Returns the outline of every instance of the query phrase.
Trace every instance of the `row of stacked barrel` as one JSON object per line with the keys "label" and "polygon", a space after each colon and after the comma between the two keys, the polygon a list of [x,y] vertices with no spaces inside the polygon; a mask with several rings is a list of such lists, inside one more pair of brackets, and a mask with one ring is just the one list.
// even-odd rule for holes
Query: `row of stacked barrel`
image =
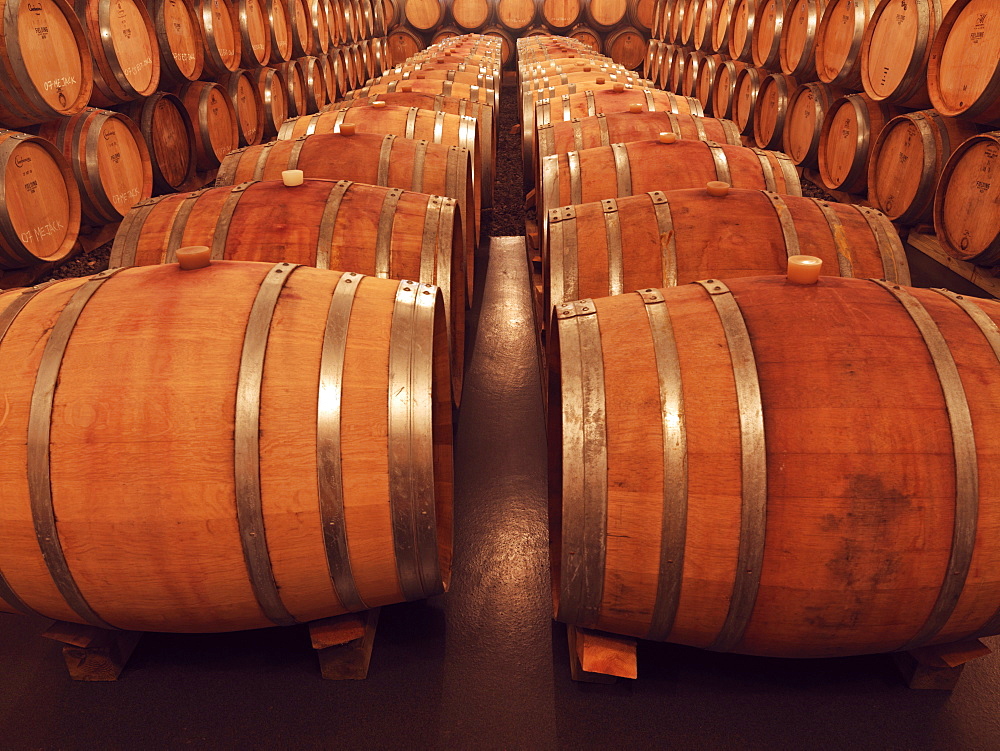
{"label": "row of stacked barrel", "polygon": [[448,586],[451,556],[453,410],[461,392],[466,301],[484,187],[481,154],[491,155],[494,90],[486,103],[460,98],[476,87],[449,80],[473,68],[499,73],[499,44],[471,35],[429,50],[391,80],[349,93],[346,100],[286,123],[287,138],[234,151],[222,160],[216,186],[142,201],[129,211],[115,236],[110,269],[97,275],[0,292],[0,359],[5,398],[0,437],[0,611],[29,613],[104,628],[198,632],[234,630],[304,622],[438,594]]}
{"label": "row of stacked barrel", "polygon": [[502,41],[502,59],[505,67],[513,67],[516,38],[564,34],[585,44],[598,53],[605,53],[617,63],[634,70],[642,64],[653,20],[654,0],[400,0],[398,8],[392,12],[396,27],[390,26],[389,43],[391,54],[403,59],[430,43],[474,30]]}
{"label": "row of stacked barrel", "polygon": [[311,113],[385,69],[386,47],[381,4],[365,0],[161,0],[145,5],[138,0],[80,0],[75,9],[63,0],[19,4],[16,22],[5,25],[4,82],[0,87],[0,124],[26,133],[7,131],[6,216],[0,249],[0,269],[21,268],[65,259],[73,248],[81,225],[93,227],[119,222],[132,205],[154,194],[200,187],[211,180],[222,159],[232,149],[274,137],[286,117]]}
{"label": "row of stacked barrel", "polygon": [[1000,147],[1000,135],[990,129],[1000,124],[999,6],[986,0],[959,0],[943,3],[915,3],[902,0],[660,0],[643,72],[665,88],[698,97],[713,115],[733,118],[743,134],[765,149],[782,146],[800,167],[816,170],[826,187],[861,196],[902,226],[933,225],[942,248],[955,259],[989,266],[1000,264],[1000,218],[995,210],[1000,198],[1000,183],[992,177]]}
{"label": "row of stacked barrel", "polygon": [[525,95],[526,172],[535,177],[546,295],[552,568],[558,618],[576,626],[724,651],[791,657],[871,653],[947,643],[1000,631],[999,575],[982,567],[1000,564],[998,487],[989,468],[1000,445],[995,409],[1000,390],[1000,304],[937,290],[913,289],[900,239],[886,216],[869,207],[801,197],[799,177],[786,155],[740,145],[740,129],[727,119],[703,117],[700,100],[647,88],[569,39],[520,40],[520,75],[524,88],[559,77],[561,84],[538,102]]}

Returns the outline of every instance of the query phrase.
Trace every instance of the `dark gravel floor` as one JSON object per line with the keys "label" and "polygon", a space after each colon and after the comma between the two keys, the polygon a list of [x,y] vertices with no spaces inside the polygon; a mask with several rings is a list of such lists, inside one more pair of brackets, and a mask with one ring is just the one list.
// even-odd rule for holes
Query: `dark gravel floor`
{"label": "dark gravel floor", "polygon": [[493,216],[488,228],[490,237],[520,236],[525,234],[525,218],[523,180],[521,157],[521,136],[518,107],[519,101],[516,83],[503,86],[498,120],[498,140]]}

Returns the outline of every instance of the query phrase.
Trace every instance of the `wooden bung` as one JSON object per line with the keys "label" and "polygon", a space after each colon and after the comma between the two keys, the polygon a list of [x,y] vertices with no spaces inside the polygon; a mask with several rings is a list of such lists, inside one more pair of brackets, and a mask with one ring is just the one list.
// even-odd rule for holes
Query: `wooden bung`
{"label": "wooden bung", "polygon": [[1000,363],[991,344],[1000,318],[1000,302],[881,281],[822,276],[816,284],[796,285],[780,275],[745,278],[712,277],[699,283],[588,299],[558,306],[548,345],[552,368],[549,402],[551,536],[556,619],[587,628],[725,652],[799,658],[911,651],[1000,632],[1000,510],[987,466],[1000,451],[995,385],[1000,376]]}
{"label": "wooden bung", "polygon": [[0,293],[0,315],[21,308],[0,341],[0,376],[13,408],[1,428],[0,459],[8,472],[0,505],[0,567],[7,587],[1,607],[106,629],[205,633],[288,625],[444,593],[450,576],[453,471],[447,340],[443,303],[434,286],[280,263],[215,262],[198,270],[182,270],[177,263],[108,271],[92,277],[57,282],[40,293],[25,289]]}

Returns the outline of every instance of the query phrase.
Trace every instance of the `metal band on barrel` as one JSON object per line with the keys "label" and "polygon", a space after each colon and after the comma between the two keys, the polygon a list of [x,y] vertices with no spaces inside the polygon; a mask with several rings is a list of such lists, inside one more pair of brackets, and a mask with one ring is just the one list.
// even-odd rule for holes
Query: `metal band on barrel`
{"label": "metal band on barrel", "polygon": [[787,257],[801,254],[799,239],[793,217],[788,206],[779,194],[765,191],[764,192],[776,214],[783,238]]}
{"label": "metal band on barrel", "polygon": [[720,181],[732,184],[732,179],[727,155],[724,149],[718,144],[712,141],[704,141],[707,147],[713,160],[716,174],[716,179]]}
{"label": "metal band on barrel", "polygon": [[773,192],[777,192],[778,190],[776,181],[772,167],[768,157],[769,152],[756,148],[751,148],[756,156],[760,164],[764,183],[766,191]]}
{"label": "metal band on barrel", "polygon": [[876,239],[883,268],[883,278],[896,284],[907,285],[911,282],[904,250],[897,233],[886,229],[888,222],[883,214],[870,208],[861,206],[855,206],[856,210],[864,217]]}
{"label": "metal band on barrel", "polygon": [[133,207],[125,216],[116,235],[109,260],[109,266],[113,268],[131,266],[135,265],[139,239],[142,235],[143,226],[148,216],[165,196],[153,199],[149,199]]}
{"label": "metal band on barrel", "polygon": [[[315,113],[310,119],[304,135],[308,136],[316,133],[321,117],[323,113]],[[338,132],[339,127],[344,121],[348,113],[348,108],[343,108],[337,111],[331,132]]]}
{"label": "metal band on barrel", "polygon": [[656,595],[646,638],[663,641],[667,639],[672,629],[680,600],[686,536],[688,483],[686,422],[685,418],[679,357],[670,316],[662,294],[657,290],[651,288],[637,291],[644,303],[654,350],[659,389],[663,447],[663,510],[661,519],[659,572]]}
{"label": "metal band on barrel", "polygon": [[623,295],[624,288],[623,255],[621,225],[621,219],[618,211],[618,207],[614,199],[605,199],[601,201],[606,234],[607,257],[608,263],[608,295]]}
{"label": "metal band on barrel", "polygon": [[442,112],[434,112],[433,141],[436,144],[441,144],[443,138],[444,120],[446,115]]}
{"label": "metal band on barrel", "polygon": [[27,469],[28,485],[33,522],[39,546],[53,582],[70,608],[88,624],[102,628],[114,629],[90,607],[76,583],[70,570],[59,537],[52,497],[50,455],[51,424],[54,400],[62,363],[69,341],[81,313],[94,294],[111,276],[123,270],[119,268],[105,271],[90,278],[79,287],[61,312],[47,339],[37,370],[30,406],[27,437]]}
{"label": "metal band on barrel", "polygon": [[606,553],[607,507],[607,431],[603,355],[599,325],[593,300],[587,299],[558,305],[554,315],[558,320],[562,369],[562,432],[563,436],[562,541],[559,611],[559,619],[582,626],[597,626],[602,599]]}
{"label": "metal band on barrel", "polygon": [[435,283],[436,247],[441,215],[442,197],[429,194],[426,206],[423,229],[422,233],[418,282]]}
{"label": "metal band on barrel", "polygon": [[[468,163],[468,151],[462,147],[456,146],[449,146],[446,162],[446,181],[444,195],[457,199],[464,200],[465,194],[462,189],[466,182],[460,179],[460,175],[465,175],[462,165]],[[420,163],[421,183],[427,145],[425,140],[420,156]],[[470,225],[474,222],[472,217],[463,217]],[[472,211],[474,207],[470,206],[467,210]]]}
{"label": "metal band on barrel", "polygon": [[[34,296],[48,285],[40,285],[23,291],[19,294],[11,294],[12,300],[0,313],[0,343],[1,345],[11,325],[18,315]],[[25,615],[41,615],[31,608],[16,594],[0,570],[0,598],[12,607]]]}
{"label": "metal band on barrel", "polygon": [[436,289],[431,285],[405,280],[399,283],[392,314],[389,360],[388,445],[390,505],[396,568],[402,593],[407,601],[424,598],[442,591],[437,564],[434,504],[432,402],[433,315]]}
{"label": "metal band on barrel", "polygon": [[646,110],[649,112],[655,112],[656,108],[654,98],[650,90],[644,88],[643,92],[646,104]]}
{"label": "metal band on barrel", "polygon": [[[901,304],[921,334],[934,366],[944,399],[951,432],[955,465],[956,498],[952,545],[948,564],[938,596],[930,614],[915,636],[899,649],[906,650],[920,646],[932,640],[950,619],[961,596],[970,568],[976,536],[979,500],[978,462],[973,424],[964,385],[947,341],[931,315],[915,296],[898,285],[881,280],[871,280],[883,288]],[[965,312],[978,324],[977,317],[964,307]],[[947,294],[955,303],[960,302]]]}
{"label": "metal band on barrel", "polygon": [[[587,90],[585,93],[587,112],[588,117],[598,114],[596,110],[595,96],[593,90]],[[564,95],[564,109],[565,113],[564,120],[571,120],[569,99],[569,95]]]}
{"label": "metal band on barrel", "polygon": [[578,298],[579,294],[578,263],[578,249],[576,225],[576,214],[574,206],[567,206],[550,210],[548,214],[549,224],[549,286],[550,306]]}
{"label": "metal band on barrel", "polygon": [[845,229],[836,212],[823,200],[811,198],[823,215],[829,227],[836,249],[839,270],[840,276],[849,278],[854,276],[853,263],[850,245],[847,238]]}
{"label": "metal band on barrel", "polygon": [[317,460],[319,507],[328,568],[336,592],[342,606],[349,611],[359,611],[367,608],[357,588],[351,565],[345,518],[341,450],[341,424],[344,364],[350,318],[356,293],[365,276],[354,273],[344,273],[335,288],[329,308],[322,349],[317,410]]}
{"label": "metal band on barrel", "polygon": [[801,182],[795,164],[788,155],[780,151],[770,151],[769,154],[776,160],[782,176],[786,188],[781,193],[797,197],[802,197],[801,186]]}
{"label": "metal band on barrel", "polygon": [[667,286],[676,286],[678,282],[676,238],[672,220],[672,213],[667,199],[664,193],[659,191],[648,192],[656,217],[661,259],[661,269],[662,285]]}
{"label": "metal band on barrel", "polygon": [[395,188],[388,191],[384,197],[378,222],[375,252],[375,275],[381,278],[389,278],[391,266],[391,253],[392,235],[397,205],[404,191],[401,189]]}
{"label": "metal band on barrel", "polygon": [[[583,203],[582,194],[582,183],[580,157],[579,152],[573,151],[567,154],[570,188],[570,204],[579,204]],[[559,203],[564,203],[560,196]]]}
{"label": "metal band on barrel", "polygon": [[752,343],[741,311],[732,293],[724,283],[716,280],[696,281],[710,295],[725,333],[732,363],[740,418],[742,494],[739,548],[733,591],[726,620],[710,649],[729,652],[739,644],[749,623],[759,588],[766,532],[767,480],[766,450],[761,393]]}
{"label": "metal band on barrel", "polygon": [[[86,197],[90,199],[102,213],[103,218],[110,221],[121,215],[107,196],[107,186],[102,184],[97,156],[99,149],[99,139],[103,133],[103,126],[111,117],[112,113],[104,112],[96,112],[88,133],[85,152],[86,156],[86,171],[89,179],[79,181],[81,186],[92,185],[101,186],[102,189],[97,191],[89,189],[85,191]],[[76,123],[73,142],[78,143],[83,127],[87,122],[89,118],[79,117]],[[79,160],[74,160],[73,171],[79,171]],[[120,120],[119,127],[125,127]]]}
{"label": "metal band on barrel", "polygon": [[[574,143],[574,149],[578,151],[585,148],[583,139],[583,135],[581,126],[581,122],[579,118],[574,118],[570,122],[573,133]],[[553,145],[553,149],[549,153],[554,153],[555,149]]]}
{"label": "metal band on barrel", "polygon": [[389,170],[391,158],[391,153],[396,136],[392,134],[385,135],[381,144],[377,169],[376,185],[388,187]]}
{"label": "metal band on barrel", "polygon": [[[610,134],[606,114],[603,113],[596,116],[596,122],[597,122],[600,134],[600,146],[610,146],[611,144]],[[583,148],[582,144],[579,148]]]}
{"label": "metal band on barrel", "polygon": [[287,263],[279,263],[273,267],[263,279],[249,314],[242,349],[237,386],[234,439],[234,458],[237,518],[245,563],[251,587],[264,615],[274,624],[284,626],[298,623],[282,603],[274,577],[266,536],[262,503],[260,469],[260,427],[261,393],[265,357],[273,315],[281,292],[287,280],[298,266]]}
{"label": "metal band on barrel", "polygon": [[[298,169],[301,152],[308,138],[306,135],[293,141],[290,151],[286,169]],[[272,146],[278,142],[273,140],[261,151],[266,151]],[[256,176],[252,179],[257,180],[263,179],[263,169],[260,177]]]}
{"label": "metal band on barrel", "polygon": [[[436,260],[432,269],[429,260],[421,259],[421,274],[427,269],[428,278],[419,280],[425,283],[434,283],[440,291],[445,302],[450,303],[451,297],[452,253],[453,231],[458,203],[452,199],[443,199],[438,209],[439,223],[436,235]],[[450,333],[453,319],[450,304],[444,304],[445,320]]]}
{"label": "metal band on barrel", "polygon": [[417,117],[420,110],[416,107],[411,107],[408,109],[404,131],[404,137],[412,139],[415,138],[415,132]]}
{"label": "metal band on barrel", "polygon": [[220,210],[215,230],[212,237],[211,256],[212,260],[221,260],[225,258],[225,252],[230,227],[235,210],[245,190],[255,182],[247,182],[233,187],[224,202]]}
{"label": "metal band on barrel", "polygon": [[330,192],[320,220],[316,252],[316,268],[323,269],[330,269],[330,260],[339,209],[343,198],[346,193],[353,184],[353,181],[339,181]]}
{"label": "metal band on barrel", "polygon": [[[255,163],[252,178],[254,180],[263,180],[270,150],[279,142],[276,140],[263,145],[260,150],[257,161]],[[297,162],[298,152],[296,152],[296,164],[289,163],[287,169],[292,169],[297,168]],[[235,180],[235,173],[232,178]]]}
{"label": "metal band on barrel", "polygon": [[610,147],[614,159],[618,197],[632,196],[632,186],[630,165],[628,155],[627,144],[623,143],[613,143]]}
{"label": "metal band on barrel", "polygon": [[554,132],[553,125],[550,124],[546,125],[538,125],[536,131],[536,137],[538,144],[539,157],[543,157],[555,153]]}
{"label": "metal band on barrel", "polygon": [[163,264],[176,262],[176,251],[181,245],[188,218],[200,196],[211,188],[204,188],[189,194],[183,199],[171,225],[171,229],[168,239],[168,243],[162,259]]}

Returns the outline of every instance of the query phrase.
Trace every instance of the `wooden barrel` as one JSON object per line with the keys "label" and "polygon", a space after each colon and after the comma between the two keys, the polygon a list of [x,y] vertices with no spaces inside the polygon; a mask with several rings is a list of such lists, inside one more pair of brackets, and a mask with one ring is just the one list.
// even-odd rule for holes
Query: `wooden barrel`
{"label": "wooden barrel", "polygon": [[628,0],[588,0],[585,9],[585,17],[588,25],[598,31],[603,32],[609,32],[625,25],[625,21],[628,10]]}
{"label": "wooden barrel", "polygon": [[751,44],[751,59],[755,66],[774,70],[778,69],[781,32],[783,26],[785,7],[784,0],[759,0],[757,8]]}
{"label": "wooden barrel", "polygon": [[186,83],[178,92],[178,97],[182,102],[192,122],[193,128],[197,168],[204,170],[216,169],[227,154],[239,146],[239,127],[236,111],[225,89],[218,84],[199,81]]}
{"label": "wooden barrel", "polygon": [[737,61],[727,60],[717,66],[716,74],[712,84],[711,98],[712,102],[711,112],[717,117],[732,118],[735,98],[736,85],[740,72],[746,68],[750,67],[749,64]]}
{"label": "wooden barrel", "polygon": [[[451,560],[452,435],[443,305],[435,287],[284,264],[217,262],[197,271],[182,271],[177,264],[128,269],[58,283],[42,291],[9,291],[0,295],[2,377],[11,402],[20,406],[1,427],[4,465],[0,608],[108,628],[142,631],[209,632],[287,625],[444,592]],[[204,345],[192,346],[192,332],[200,334]],[[69,467],[85,461],[85,473]]]}
{"label": "wooden barrel", "polygon": [[818,168],[818,154],[823,123],[831,104],[849,92],[843,89],[818,82],[811,82],[799,86],[793,93],[788,106],[783,134],[783,149],[795,163],[804,167]]}
{"label": "wooden barrel", "polygon": [[539,212],[575,204],[587,203],[632,195],[653,190],[673,190],[703,186],[709,181],[719,180],[735,187],[767,190],[776,193],[801,196],[801,187],[794,166],[784,153],[692,140],[678,140],[672,143],[645,141],[598,147],[544,157],[541,161],[540,175]]}
{"label": "wooden barrel", "polygon": [[670,79],[674,62],[674,58],[684,54],[683,49],[671,44],[669,45],[664,45],[664,50],[659,67],[658,76],[656,80],[658,87],[664,90],[668,90],[670,85]]}
{"label": "wooden barrel", "polygon": [[0,131],[0,159],[4,172],[4,200],[0,206],[0,269],[23,268],[64,259],[71,251],[76,241],[81,221],[81,206],[80,195],[70,166],[54,145],[44,138],[11,131]]}
{"label": "wooden barrel", "polygon": [[287,4],[282,0],[271,0],[267,5],[269,34],[271,42],[269,64],[275,64],[289,60],[293,53],[293,34],[292,23]]}
{"label": "wooden barrel", "polygon": [[643,80],[622,65],[615,64],[609,67],[585,66],[580,70],[558,73],[548,71],[536,76],[529,73],[522,73],[521,93],[546,90],[558,87],[574,84],[585,89],[592,84],[611,84],[618,82],[634,86]]}
{"label": "wooden barrel", "polygon": [[204,63],[203,78],[210,80],[217,80],[228,73],[239,68],[241,56],[241,39],[238,24],[234,22],[235,12],[229,0],[195,0],[202,28],[204,43]]}
{"label": "wooden barrel", "polygon": [[188,80],[199,80],[204,66],[204,42],[200,22],[191,0],[152,0],[147,5],[156,34],[160,55],[160,63],[161,83],[180,84]]}
{"label": "wooden barrel", "polygon": [[711,34],[713,17],[716,7],[721,0],[701,0],[694,8],[694,14],[690,44],[694,49],[706,52],[713,52]]}
{"label": "wooden barrel", "polygon": [[830,0],[824,12],[817,34],[815,54],[816,67],[819,78],[823,82],[848,88],[861,89],[861,45],[865,28],[877,4],[878,0]]}
{"label": "wooden barrel", "polygon": [[672,58],[669,72],[666,80],[668,90],[683,95],[683,84],[686,68],[690,60],[689,53],[690,51],[683,47],[680,47],[677,54]]}
{"label": "wooden barrel", "polygon": [[293,60],[275,66],[280,73],[286,87],[286,98],[289,117],[308,115],[304,77],[297,60]]}
{"label": "wooden barrel", "polygon": [[264,0],[236,0],[234,8],[238,21],[241,43],[241,65],[246,68],[256,68],[267,64],[271,56],[271,39],[268,16],[268,10]]}
{"label": "wooden barrel", "polygon": [[284,0],[285,9],[289,19],[292,35],[292,51],[289,59],[312,54],[316,51],[313,44],[312,27],[312,10],[309,0]]}
{"label": "wooden barrel", "polygon": [[191,119],[182,102],[171,93],[157,92],[150,97],[123,105],[119,109],[133,121],[145,142],[149,156],[154,191],[158,193],[181,191],[194,178],[196,167],[195,138]]}
{"label": "wooden barrel", "polygon": [[1000,132],[994,131],[972,137],[960,144],[948,161],[938,184],[934,204],[934,223],[937,236],[947,253],[960,260],[991,267],[1000,265],[1000,232],[996,221],[986,219],[995,216],[996,208],[1000,203],[1000,170],[997,166],[1000,159]]}
{"label": "wooden barrel", "polygon": [[762,0],[736,0],[732,10],[731,28],[729,44],[729,56],[733,59],[745,62],[752,62],[753,35],[756,22],[756,15],[758,6]]}
{"label": "wooden barrel", "polygon": [[[9,127],[19,127],[78,113],[87,105],[93,90],[93,61],[84,29],[72,8],[65,0],[39,0],[31,4],[37,11],[31,11],[26,3],[4,8],[5,12],[0,18],[2,33],[0,37],[0,121]],[[20,30],[23,24],[25,28],[24,37]]]}
{"label": "wooden barrel", "polygon": [[275,137],[281,125],[288,117],[288,109],[287,90],[280,72],[274,68],[266,67],[255,70],[249,74],[255,85],[261,102],[263,117],[263,138],[269,140]]}
{"label": "wooden barrel", "polygon": [[645,39],[642,32],[632,27],[627,26],[617,29],[608,34],[604,42],[604,48],[612,60],[630,70],[637,70],[641,65],[644,57]]}
{"label": "wooden barrel", "polygon": [[752,136],[754,120],[754,114],[761,84],[768,71],[749,66],[739,71],[733,88],[732,101],[731,119],[735,121],[743,134]]}
{"label": "wooden barrel", "polygon": [[614,112],[630,112],[634,105],[639,105],[640,111],[651,112],[670,112],[700,116],[704,114],[700,102],[692,98],[654,89],[640,89],[625,87],[618,89],[587,91],[563,96],[555,100],[544,101],[537,103],[531,119],[539,125]]}
{"label": "wooden barrel", "polygon": [[498,0],[495,6],[496,20],[508,31],[519,32],[529,27],[536,19],[537,8],[535,0]]}
{"label": "wooden barrel", "polygon": [[712,90],[717,75],[718,67],[725,62],[721,55],[706,55],[698,64],[696,73],[694,74],[692,96],[700,101],[707,114],[713,114]]}
{"label": "wooden barrel", "polygon": [[498,91],[477,86],[436,79],[426,79],[412,80],[404,81],[393,81],[386,84],[366,85],[346,94],[345,99],[361,98],[386,92],[412,92],[463,98],[473,102],[490,105],[496,108],[499,95]]}
{"label": "wooden barrel", "polygon": [[681,139],[709,141],[741,146],[739,131],[731,121],[665,112],[625,112],[604,114],[562,122],[557,122],[539,126],[536,133],[537,151],[536,165],[543,158],[554,154],[622,143],[655,139],[661,134],[669,133]]}
{"label": "wooden barrel", "polygon": [[[300,168],[308,179],[350,180],[361,183],[449,197],[455,200],[459,218],[457,231],[464,247],[466,270],[471,269],[478,241],[480,201],[469,150],[460,147],[443,145],[391,135],[359,134],[348,136],[333,134],[316,134],[293,140],[281,140],[232,152],[224,160],[215,183],[218,186],[238,184],[253,180],[280,180],[282,170]],[[467,281],[467,291],[472,294],[471,276]]]}
{"label": "wooden barrel", "polygon": [[105,107],[151,95],[157,88],[160,76],[160,53],[154,26],[144,4],[138,0],[95,0],[76,0],[76,9],[88,38],[93,59],[94,85],[90,100],[92,106]]}
{"label": "wooden barrel", "polygon": [[864,33],[861,52],[861,78],[865,93],[875,101],[886,101],[909,107],[929,107],[931,103],[927,88],[927,72],[932,43],[949,2],[914,3],[910,0],[884,0],[875,9]]}
{"label": "wooden barrel", "polygon": [[310,32],[312,43],[312,54],[318,55],[327,53],[330,43],[329,16],[327,12],[328,5],[326,0],[310,0],[311,25]]}
{"label": "wooden barrel", "polygon": [[736,0],[716,0],[712,16],[712,26],[710,34],[711,41],[710,46],[711,51],[727,54],[732,35],[732,26],[731,21]]}
{"label": "wooden barrel", "polygon": [[399,8],[395,0],[381,0],[382,4],[385,26],[387,32],[395,27],[400,21]]}
{"label": "wooden barrel", "polygon": [[465,31],[478,31],[488,24],[493,13],[492,4],[487,0],[452,0],[450,6],[450,13],[452,21],[461,29]]}
{"label": "wooden barrel", "polygon": [[781,71],[801,82],[816,80],[817,75],[815,57],[818,28],[828,0],[789,0],[785,7],[779,42],[779,63]]}
{"label": "wooden barrel", "polygon": [[695,48],[694,41],[694,33],[696,22],[702,6],[705,0],[688,0],[682,21],[679,26],[678,31],[679,38],[678,43],[689,48]]}
{"label": "wooden barrel", "polygon": [[[327,55],[330,70],[337,94],[329,97],[331,101],[336,101],[336,99],[347,94],[350,90],[350,80],[348,76],[348,69],[349,65],[344,55],[343,48],[331,48]],[[330,80],[328,77],[327,82],[329,92]]]}
{"label": "wooden barrel", "polygon": [[840,98],[830,107],[822,127],[818,161],[821,178],[828,188],[842,190],[849,193],[863,192],[867,184],[867,164],[871,148],[882,129],[889,120],[901,113],[899,109],[881,102],[874,102],[865,94],[853,94]]}
{"label": "wooden barrel", "polygon": [[1000,95],[996,83],[1000,74],[1000,62],[996,54],[996,30],[997,7],[986,0],[956,0],[943,19],[938,33],[933,42],[927,75],[929,95],[934,107],[943,115],[968,117],[983,124],[1000,120]]}
{"label": "wooden barrel", "polygon": [[221,79],[219,83],[226,90],[235,111],[239,137],[239,146],[248,146],[260,143],[264,136],[265,124],[265,116],[263,100],[257,83],[248,71],[240,69]]}
{"label": "wooden barrel", "polygon": [[678,45],[683,45],[684,23],[689,9],[691,5],[691,0],[677,0],[670,15],[666,35],[667,40]]}
{"label": "wooden barrel", "polygon": [[403,14],[406,22],[409,26],[418,31],[430,31],[440,25],[445,16],[445,9],[443,3],[438,0],[406,0],[403,6]]}
{"label": "wooden barrel", "polygon": [[152,192],[153,185],[149,151],[143,136],[130,118],[117,112],[88,108],[76,115],[38,126],[38,135],[55,144],[69,164],[81,196],[81,220],[85,225],[99,226],[120,221],[133,205],[148,198]]}
{"label": "wooden barrel", "polygon": [[260,181],[154,198],[126,216],[112,250],[113,267],[169,263],[176,259],[176,249],[185,245],[204,245],[212,248],[214,257],[232,260],[283,260],[324,268],[339,265],[382,277],[410,279],[440,286],[445,299],[451,343],[453,388],[456,399],[460,393],[464,343],[465,285],[463,262],[464,253],[455,199],[347,181],[309,179],[299,186],[288,188],[280,180]]}
{"label": "wooden barrel", "polygon": [[327,104],[327,88],[319,58],[312,56],[297,59],[301,71],[302,71],[306,104],[306,113],[312,113],[317,112]]}
{"label": "wooden barrel", "polygon": [[672,287],[711,277],[732,278],[785,273],[788,257],[807,251],[823,260],[826,275],[886,279],[898,284],[911,283],[905,253],[897,232],[886,217],[870,208],[743,189],[730,189],[723,195],[711,195],[703,188],[650,193],[550,210],[548,219],[545,311],[563,302],[619,294],[642,287]]}
{"label": "wooden barrel", "polygon": [[645,34],[650,34],[653,23],[654,12],[656,7],[656,0],[629,0],[627,7],[627,21],[633,26],[639,29]]}
{"label": "wooden barrel", "polygon": [[388,36],[390,53],[389,62],[394,65],[405,62],[409,57],[425,47],[423,40],[414,32],[404,27],[397,27],[390,32]]}
{"label": "wooden barrel", "polygon": [[906,650],[998,631],[998,527],[989,467],[998,449],[994,387],[1000,368],[992,343],[1000,313],[997,302],[867,280],[822,277],[817,285],[790,284],[782,275],[693,284],[565,304],[557,310],[550,361],[555,363],[549,401],[550,494],[552,555],[558,619],[593,628],[720,651],[784,657],[820,657]]}
{"label": "wooden barrel", "polygon": [[462,34],[461,30],[456,26],[452,25],[446,25],[438,28],[431,37],[431,44],[436,44],[450,38],[461,36]]}
{"label": "wooden barrel", "polygon": [[663,54],[663,43],[654,39],[650,39],[647,44],[646,53],[642,67],[642,77],[655,83],[658,79],[659,69],[659,64]]}
{"label": "wooden barrel", "polygon": [[797,86],[795,79],[780,73],[772,73],[761,82],[753,117],[753,135],[756,145],[763,149],[781,149],[783,145],[783,136],[790,99]]}
{"label": "wooden barrel", "polygon": [[978,129],[972,124],[960,119],[941,116],[935,110],[926,110],[901,115],[889,121],[880,133],[873,146],[868,165],[868,199],[894,221],[904,225],[929,224],[933,221],[933,205],[935,189],[948,159],[961,143],[978,134]]}
{"label": "wooden barrel", "polygon": [[[697,93],[697,82],[701,76],[702,68],[706,61],[711,60],[713,66],[722,61],[722,55],[712,55],[698,51],[693,51],[688,54],[688,60],[684,70],[684,78],[680,85],[680,91],[683,95],[698,98]],[[714,77],[714,66],[712,72]]]}
{"label": "wooden barrel", "polygon": [[579,0],[541,0],[539,13],[540,19],[548,28],[558,32],[567,30],[578,22],[583,14],[583,2]]}

